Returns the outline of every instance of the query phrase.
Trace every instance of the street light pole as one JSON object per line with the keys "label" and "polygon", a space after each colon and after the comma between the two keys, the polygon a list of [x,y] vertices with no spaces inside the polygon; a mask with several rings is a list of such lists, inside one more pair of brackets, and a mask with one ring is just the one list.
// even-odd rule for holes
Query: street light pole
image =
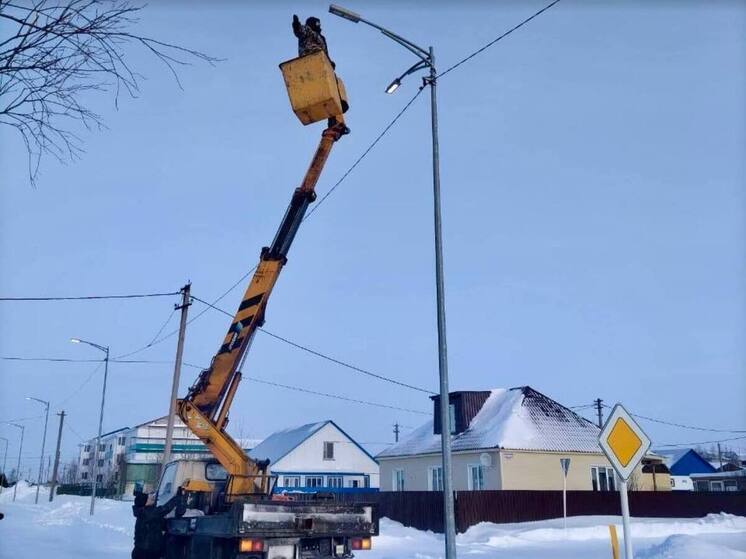
{"label": "street light pole", "polygon": [[102,431],[107,380],[108,374],[109,352],[109,347],[96,344],[91,342],[76,338],[69,340],[73,343],[83,343],[91,346],[105,353],[105,366],[103,383],[101,401],[98,430],[94,452],[94,457],[92,465],[91,494],[90,513],[91,517],[94,513],[98,470],[97,468],[100,443]]}
{"label": "street light pole", "polygon": [[39,470],[35,498],[35,504],[38,504],[39,492],[42,481],[44,458],[46,436],[48,423],[50,402],[33,397],[27,397],[26,399],[40,403],[45,406],[45,420],[42,444]]}
{"label": "street light pole", "polygon": [[4,437],[0,437],[0,441],[1,440],[5,441],[5,445],[3,463],[2,473],[7,477],[6,465],[7,459],[7,453],[9,440],[8,439]]}
{"label": "street light pole", "polygon": [[421,69],[429,68],[429,75],[424,80],[425,85],[430,86],[431,98],[431,117],[432,151],[435,255],[437,321],[440,406],[439,410],[441,430],[445,542],[446,559],[456,559],[455,534],[455,520],[451,450],[450,408],[449,397],[444,277],[443,264],[440,169],[437,100],[437,72],[435,66],[434,48],[431,46],[426,50],[383,27],[364,19],[358,14],[336,5],[330,5],[329,12],[355,23],[364,23],[376,29],[417,56],[419,60],[386,88],[386,93],[393,93],[398,89],[403,78]]}
{"label": "street light pole", "polygon": [[19,448],[18,458],[16,472],[16,478],[14,486],[13,497],[13,501],[17,500],[16,499],[17,488],[19,480],[20,474],[21,457],[25,430],[25,426],[19,424],[13,423],[8,424],[21,430],[21,434]]}

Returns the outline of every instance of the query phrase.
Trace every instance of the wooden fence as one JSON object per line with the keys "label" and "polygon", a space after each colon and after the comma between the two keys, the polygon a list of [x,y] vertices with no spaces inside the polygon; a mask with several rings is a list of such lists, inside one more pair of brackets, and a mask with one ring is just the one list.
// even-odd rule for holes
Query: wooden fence
{"label": "wooden fence", "polygon": [[[464,491],[455,493],[456,530],[464,533],[469,527],[484,521],[496,523],[535,521],[562,517],[562,491],[505,490],[501,491]],[[629,492],[630,510],[632,517],[702,517],[710,513],[726,512],[746,517],[746,493],[672,492]],[[443,511],[442,494],[438,492],[411,492],[383,492],[365,495],[339,495],[339,499],[347,501],[353,500],[378,503],[379,515],[418,529],[443,533]],[[621,515],[619,493],[613,492],[567,491],[568,516],[607,515]]]}

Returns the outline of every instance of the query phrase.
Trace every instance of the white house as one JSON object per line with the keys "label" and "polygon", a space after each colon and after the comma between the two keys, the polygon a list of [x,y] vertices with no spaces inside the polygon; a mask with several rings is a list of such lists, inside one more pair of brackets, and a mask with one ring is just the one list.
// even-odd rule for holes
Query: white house
{"label": "white house", "polygon": [[360,492],[377,491],[379,487],[379,467],[374,458],[360,445],[331,420],[308,424],[276,432],[250,451],[250,457],[259,460],[270,459],[270,473],[277,476],[276,492]]}

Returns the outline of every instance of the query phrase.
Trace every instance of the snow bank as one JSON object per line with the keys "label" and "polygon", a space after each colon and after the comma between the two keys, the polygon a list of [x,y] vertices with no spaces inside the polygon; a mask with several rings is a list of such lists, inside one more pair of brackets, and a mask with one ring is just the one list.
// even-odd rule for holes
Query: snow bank
{"label": "snow bank", "polygon": [[[39,504],[34,504],[35,487],[23,483],[19,485],[16,503],[12,501],[12,491],[4,490],[0,497],[0,510],[7,515],[0,523],[0,559],[37,559],[42,556],[58,559],[126,559],[130,557],[134,524],[130,503],[97,498],[94,517],[89,515],[90,497],[62,495],[49,504],[47,489],[41,488]],[[569,517],[567,530],[563,530],[561,519],[527,523],[501,524],[481,523],[457,537],[458,556],[485,559],[605,559],[611,557],[607,524],[620,524],[619,516]],[[725,514],[715,514],[699,519],[633,519],[634,546],[637,559],[746,559],[746,518]],[[388,519],[381,519],[381,535],[374,539],[372,551],[358,553],[358,559],[441,559],[443,555],[443,536],[406,527]]]}
{"label": "snow bank", "polygon": [[661,543],[636,554],[637,559],[702,559],[706,558],[729,559],[746,559],[746,552],[736,550],[726,546],[701,540],[687,535],[674,535],[667,538]]}

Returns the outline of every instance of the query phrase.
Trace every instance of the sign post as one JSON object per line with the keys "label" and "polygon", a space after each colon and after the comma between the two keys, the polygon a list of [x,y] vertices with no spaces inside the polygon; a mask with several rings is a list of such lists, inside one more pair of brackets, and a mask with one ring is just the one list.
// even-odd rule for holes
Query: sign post
{"label": "sign post", "polygon": [[566,498],[567,486],[567,477],[570,465],[571,459],[569,458],[560,458],[560,463],[563,473],[563,528],[566,529],[567,509],[567,502]]}
{"label": "sign post", "polygon": [[625,559],[633,559],[632,541],[630,525],[630,517],[627,492],[627,481],[650,447],[651,441],[622,405],[617,403],[614,407],[599,435],[599,443],[621,481],[620,486],[620,495],[623,525]]}

